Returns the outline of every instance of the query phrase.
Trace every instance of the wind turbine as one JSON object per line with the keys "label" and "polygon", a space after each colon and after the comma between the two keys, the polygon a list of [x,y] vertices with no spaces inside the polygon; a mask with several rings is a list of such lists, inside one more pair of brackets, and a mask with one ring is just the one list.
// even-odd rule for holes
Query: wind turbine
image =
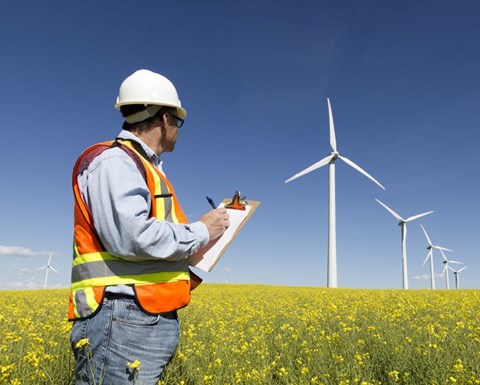
{"label": "wind turbine", "polygon": [[448,251],[453,251],[451,250],[437,245],[433,245],[426,231],[422,225],[420,224],[429,245],[427,248],[428,251],[427,256],[424,261],[422,265],[422,267],[424,266],[428,259],[430,259],[431,282],[431,289],[435,289],[434,265],[433,262],[433,249],[443,250]]}
{"label": "wind turbine", "polygon": [[409,218],[404,219],[398,214],[386,205],[379,200],[377,198],[376,201],[384,207],[388,211],[399,221],[398,225],[401,226],[402,242],[402,260],[403,282],[403,289],[409,289],[408,280],[407,257],[406,247],[407,229],[406,224],[409,222],[429,214],[434,213],[431,211],[412,216],[408,217]]}
{"label": "wind turbine", "polygon": [[52,253],[50,253],[50,254],[47,265],[40,268],[36,269],[38,271],[42,270],[46,270],[46,272],[44,284],[44,289],[46,289],[47,285],[49,270],[51,270],[56,273],[59,274],[59,272],[49,263],[51,263]]}
{"label": "wind turbine", "polygon": [[458,270],[453,269],[452,267],[448,266],[449,269],[452,270],[455,277],[456,290],[457,289],[459,289],[460,285],[460,280],[459,273],[467,268],[469,266],[464,266],[464,267]]}
{"label": "wind turbine", "polygon": [[332,110],[329,97],[327,99],[329,118],[330,142],[332,151],[329,155],[286,180],[285,183],[292,181],[319,168],[328,164],[329,166],[329,215],[328,220],[329,224],[328,231],[328,264],[327,287],[337,288],[337,266],[336,243],[336,209],[335,176],[335,162],[338,158],[368,178],[385,190],[385,188],[374,178],[359,166],[347,158],[338,154]]}
{"label": "wind turbine", "polygon": [[445,255],[443,251],[444,250],[440,250],[443,258],[444,259],[443,264],[445,265],[443,270],[442,272],[442,276],[445,275],[446,279],[446,288],[448,289],[450,288],[449,283],[448,268],[450,267],[449,265],[450,263],[455,264],[464,264],[461,262],[452,260],[448,260]]}

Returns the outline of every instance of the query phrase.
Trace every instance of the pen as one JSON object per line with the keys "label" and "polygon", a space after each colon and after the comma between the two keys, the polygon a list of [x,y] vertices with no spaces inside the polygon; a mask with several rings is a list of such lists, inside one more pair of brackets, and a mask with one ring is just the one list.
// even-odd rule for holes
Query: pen
{"label": "pen", "polygon": [[216,206],[213,200],[208,196],[206,196],[206,198],[208,202],[214,210],[215,208],[216,210]]}

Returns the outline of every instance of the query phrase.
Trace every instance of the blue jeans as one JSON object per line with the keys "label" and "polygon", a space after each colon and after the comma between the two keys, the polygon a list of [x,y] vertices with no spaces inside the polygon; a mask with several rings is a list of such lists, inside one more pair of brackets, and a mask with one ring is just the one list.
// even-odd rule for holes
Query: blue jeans
{"label": "blue jeans", "polygon": [[[179,323],[176,311],[155,316],[144,313],[130,297],[122,297],[117,295],[106,298],[100,311],[91,318],[74,322],[70,337],[70,341],[77,364],[75,374],[75,385],[156,385],[162,372],[174,354],[178,346],[179,336]],[[89,343],[81,347],[76,347],[85,343],[87,338]]]}

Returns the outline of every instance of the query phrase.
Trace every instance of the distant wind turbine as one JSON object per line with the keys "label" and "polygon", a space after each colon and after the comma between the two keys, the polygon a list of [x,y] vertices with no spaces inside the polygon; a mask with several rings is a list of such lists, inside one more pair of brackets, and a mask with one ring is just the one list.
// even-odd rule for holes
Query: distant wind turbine
{"label": "distant wind turbine", "polygon": [[407,232],[407,228],[406,224],[409,222],[429,214],[434,213],[431,211],[412,216],[404,219],[398,214],[386,205],[379,200],[377,198],[376,201],[380,204],[396,218],[399,222],[399,226],[401,226],[402,242],[402,260],[403,282],[403,289],[409,289],[408,279],[407,256],[406,246]]}
{"label": "distant wind turbine", "polygon": [[420,224],[429,245],[427,248],[428,251],[427,256],[424,261],[422,265],[422,267],[424,266],[428,259],[430,259],[431,282],[431,288],[435,290],[435,278],[434,274],[433,253],[433,249],[443,250],[448,251],[452,251],[452,250],[442,247],[438,245],[433,245],[426,231],[422,225]]}
{"label": "distant wind turbine", "polygon": [[449,264],[464,264],[461,262],[447,259],[442,249],[440,251],[444,260],[443,262],[444,266],[444,268],[442,272],[442,276],[445,276],[446,280],[446,288],[449,289],[450,287],[449,283],[448,268],[450,267]]}
{"label": "distant wind turbine", "polygon": [[329,97],[327,99],[329,117],[330,143],[332,150],[331,154],[303,170],[285,181],[287,183],[294,180],[319,168],[328,164],[329,166],[329,206],[328,249],[328,264],[327,287],[337,288],[337,266],[336,243],[336,221],[335,176],[335,162],[338,158],[371,180],[383,189],[386,190],[379,182],[359,166],[347,158],[338,153],[337,148],[333,117],[331,106]]}
{"label": "distant wind turbine", "polygon": [[448,266],[449,269],[452,270],[455,277],[456,290],[460,288],[460,278],[459,273],[467,268],[469,266],[464,266],[464,267],[458,270],[453,269],[452,267]]}
{"label": "distant wind turbine", "polygon": [[51,264],[52,253],[50,253],[50,254],[47,265],[40,268],[36,269],[37,271],[46,270],[46,272],[44,284],[44,289],[46,289],[48,280],[49,270],[51,270],[56,273],[59,274],[59,273]]}

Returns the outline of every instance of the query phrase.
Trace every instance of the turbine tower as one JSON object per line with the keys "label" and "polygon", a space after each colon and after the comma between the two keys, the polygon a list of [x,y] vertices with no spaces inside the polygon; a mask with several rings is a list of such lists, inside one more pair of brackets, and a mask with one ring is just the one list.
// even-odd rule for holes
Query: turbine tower
{"label": "turbine tower", "polygon": [[442,276],[446,275],[445,276],[446,280],[446,288],[449,289],[450,287],[449,283],[448,268],[452,269],[451,268],[449,265],[450,263],[453,264],[464,264],[461,262],[452,260],[448,260],[445,255],[443,251],[444,250],[440,250],[443,258],[444,259],[443,264],[444,264],[444,268],[442,272]]}
{"label": "turbine tower", "polygon": [[47,265],[40,268],[36,269],[38,271],[42,270],[46,270],[46,272],[44,284],[44,289],[46,289],[48,280],[49,270],[51,270],[56,273],[58,274],[59,272],[49,263],[51,263],[52,253],[50,253],[50,254]]}
{"label": "turbine tower", "polygon": [[329,155],[286,180],[285,183],[292,181],[319,168],[328,164],[329,166],[329,213],[328,220],[329,224],[328,229],[328,264],[327,287],[332,288],[337,288],[337,266],[336,243],[336,208],[335,175],[335,162],[338,158],[368,178],[385,190],[385,188],[374,178],[359,166],[347,158],[338,154],[332,110],[329,97],[327,99],[329,118],[330,142],[332,151]]}
{"label": "turbine tower", "polygon": [[452,267],[448,266],[449,269],[452,270],[455,277],[456,290],[457,289],[459,289],[460,285],[460,280],[459,273],[467,268],[469,266],[464,266],[464,267],[458,270],[453,269]]}
{"label": "turbine tower", "polygon": [[424,266],[428,259],[430,259],[431,282],[431,288],[435,290],[435,278],[434,274],[433,253],[433,249],[443,250],[448,251],[453,251],[451,250],[437,245],[433,245],[426,231],[422,225],[420,224],[429,245],[427,248],[428,251],[427,256],[424,261],[422,265],[422,267]]}
{"label": "turbine tower", "polygon": [[406,246],[407,232],[407,228],[406,224],[409,222],[429,214],[434,213],[431,211],[412,216],[404,219],[398,214],[386,205],[379,200],[377,198],[376,201],[380,204],[396,218],[399,222],[399,226],[401,226],[402,242],[402,261],[403,283],[403,289],[409,289],[408,279],[407,258]]}

